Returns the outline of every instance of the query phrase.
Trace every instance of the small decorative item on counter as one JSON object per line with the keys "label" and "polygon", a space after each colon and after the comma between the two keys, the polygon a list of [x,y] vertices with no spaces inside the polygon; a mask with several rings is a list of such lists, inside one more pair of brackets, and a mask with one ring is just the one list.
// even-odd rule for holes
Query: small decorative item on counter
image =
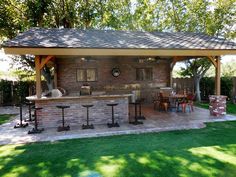
{"label": "small decorative item on counter", "polygon": [[91,95],[91,86],[90,86],[86,83],[87,84],[83,84],[81,87],[80,91],[80,95]]}

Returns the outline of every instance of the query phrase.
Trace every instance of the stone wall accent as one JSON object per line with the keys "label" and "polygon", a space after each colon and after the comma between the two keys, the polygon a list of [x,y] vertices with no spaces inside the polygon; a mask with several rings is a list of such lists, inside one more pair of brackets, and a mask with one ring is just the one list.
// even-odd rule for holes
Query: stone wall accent
{"label": "stone wall accent", "polygon": [[221,116],[226,114],[226,102],[227,96],[224,96],[220,95],[221,96],[214,95],[210,95],[209,98],[210,102],[209,106],[210,114],[214,116]]}
{"label": "stone wall accent", "polygon": [[[94,82],[87,82],[94,90],[112,92],[115,94],[117,93],[129,93],[133,90],[141,90],[141,96],[147,100],[151,101],[151,93],[156,89],[160,87],[164,87],[168,86],[170,77],[170,60],[166,59],[163,59],[157,62],[140,62],[138,57],[118,57],[114,58],[104,57],[91,57],[87,60],[83,60],[78,56],[73,56],[65,58],[57,58],[56,60],[58,68],[58,86],[67,89],[68,93],[75,92],[79,92],[80,87],[86,82],[77,82],[76,77],[76,70],[79,68],[97,68],[98,80]],[[147,67],[152,68],[153,72],[153,80],[149,81],[136,81],[136,68],[145,68]],[[121,72],[120,76],[114,78],[111,73],[112,68],[119,68]]]}
{"label": "stone wall accent", "polygon": [[61,109],[56,108],[57,105],[69,105],[70,108],[65,109],[65,122],[71,126],[80,126],[86,123],[86,108],[82,107],[82,105],[87,104],[93,104],[94,106],[89,109],[89,114],[91,123],[96,125],[97,124],[106,124],[111,121],[111,107],[107,106],[107,102],[108,103],[114,102],[119,104],[114,108],[115,115],[115,119],[119,122],[128,122],[128,97],[124,97],[120,98],[116,98],[98,99],[61,99],[55,100],[39,100],[35,101],[37,106],[44,108],[38,112],[38,116],[39,126],[44,128],[53,127],[57,127],[61,125],[62,120]]}

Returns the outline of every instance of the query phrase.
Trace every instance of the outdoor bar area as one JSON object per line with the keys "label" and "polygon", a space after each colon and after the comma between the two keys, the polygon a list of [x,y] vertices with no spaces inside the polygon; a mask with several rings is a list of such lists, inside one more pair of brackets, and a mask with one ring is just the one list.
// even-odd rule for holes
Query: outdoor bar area
{"label": "outdoor bar area", "polygon": [[[41,92],[38,99],[37,95],[27,97],[28,100],[35,102],[36,107],[42,107],[43,109],[38,112],[38,116],[39,126],[46,128],[57,127],[61,125],[61,110],[56,107],[59,106],[70,106],[65,109],[65,123],[71,126],[81,126],[87,122],[87,110],[86,105],[91,105],[88,109],[89,113],[89,125],[100,125],[113,124],[112,120],[114,117],[114,127],[123,123],[135,122],[135,112],[131,115],[130,109],[134,110],[138,108],[139,104],[148,103],[152,103],[152,94],[149,92],[157,92],[164,87],[168,88],[169,82],[169,62],[167,59],[163,59],[158,62],[149,60],[154,59],[149,57],[125,57],[117,57],[111,56],[107,57],[89,56],[52,56],[49,62],[54,61],[50,65],[56,68],[54,75],[54,84],[56,87],[49,93]],[[39,63],[43,63],[45,59],[41,58]],[[41,90],[41,84],[39,84],[37,90]],[[152,82],[156,79],[156,83]]]}
{"label": "outdoor bar area", "polygon": [[[101,124],[107,125],[109,128],[122,126],[122,123],[131,123],[135,125],[143,124],[138,119],[137,110],[143,103],[154,104],[160,104],[159,100],[155,100],[155,96],[163,90],[173,90],[172,77],[172,71],[174,66],[177,62],[200,57],[204,57],[210,60],[215,67],[216,71],[216,87],[215,95],[220,96],[220,55],[236,54],[235,43],[218,38],[207,36],[202,34],[180,33],[134,32],[93,30],[57,29],[49,29],[33,28],[28,31],[18,36],[14,39],[4,44],[4,53],[21,55],[28,54],[35,56],[36,85],[36,95],[27,97],[27,100],[35,103],[36,126],[32,133],[37,132],[38,126],[41,128],[58,128],[58,131],[68,130],[72,127],[82,127],[82,129],[92,129]],[[49,91],[43,90],[42,85],[42,76],[41,72],[44,67],[52,68],[53,72],[53,89]],[[169,105],[163,104],[165,110]],[[173,100],[179,97],[172,95]]]}

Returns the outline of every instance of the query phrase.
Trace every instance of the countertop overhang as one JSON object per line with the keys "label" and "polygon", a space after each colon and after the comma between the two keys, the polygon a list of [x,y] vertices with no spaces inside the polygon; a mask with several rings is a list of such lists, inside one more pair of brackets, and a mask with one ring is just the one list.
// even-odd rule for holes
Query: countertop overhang
{"label": "countertop overhang", "polygon": [[73,96],[67,95],[69,96],[55,97],[45,97],[37,98],[35,95],[33,96],[26,97],[27,100],[32,101],[41,101],[62,100],[83,99],[97,99],[95,100],[104,99],[112,99],[123,98],[132,96],[132,94],[119,94],[115,95],[93,95],[77,96]]}

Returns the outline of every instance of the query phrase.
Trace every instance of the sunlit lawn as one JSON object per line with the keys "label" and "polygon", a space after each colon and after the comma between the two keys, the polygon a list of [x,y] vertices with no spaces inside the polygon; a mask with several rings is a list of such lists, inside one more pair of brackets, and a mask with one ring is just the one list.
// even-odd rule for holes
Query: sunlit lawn
{"label": "sunlit lawn", "polygon": [[236,121],[231,122],[211,123],[207,124],[207,128],[200,129],[146,134],[117,136],[97,138],[69,140],[56,142],[38,143],[23,145],[12,145],[0,146],[0,177],[7,176],[11,177],[18,176],[24,177],[31,176],[35,177],[40,176],[99,176],[99,175],[107,177],[118,176],[127,177],[131,176],[138,177],[160,176],[164,177],[175,176],[189,177],[194,176],[198,177],[205,176],[228,177],[236,175]]}
{"label": "sunlit lawn", "polygon": [[[227,107],[225,108],[227,108],[226,112],[227,110],[227,114],[232,114],[236,115],[236,104],[231,103],[227,103]],[[199,103],[199,102],[195,104],[197,106],[202,108],[209,109],[209,104],[207,103]]]}
{"label": "sunlit lawn", "polygon": [[9,121],[9,119],[14,115],[8,114],[0,114],[0,125],[5,123]]}

